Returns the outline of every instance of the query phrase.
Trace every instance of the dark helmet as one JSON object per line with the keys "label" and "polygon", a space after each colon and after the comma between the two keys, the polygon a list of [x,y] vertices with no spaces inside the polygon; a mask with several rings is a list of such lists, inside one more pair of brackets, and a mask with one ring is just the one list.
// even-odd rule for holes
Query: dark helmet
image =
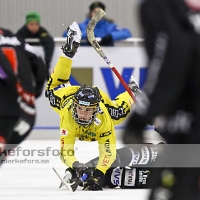
{"label": "dark helmet", "polygon": [[[94,120],[98,112],[99,108],[99,104],[101,100],[101,96],[98,88],[96,87],[92,87],[84,85],[85,86],[81,86],[74,95],[73,100],[73,108],[72,110],[73,116],[76,122],[77,123],[83,126],[87,126],[91,124]],[[88,120],[83,120],[78,118],[77,109],[77,105],[86,107],[91,108],[93,109],[93,113],[90,119]]]}

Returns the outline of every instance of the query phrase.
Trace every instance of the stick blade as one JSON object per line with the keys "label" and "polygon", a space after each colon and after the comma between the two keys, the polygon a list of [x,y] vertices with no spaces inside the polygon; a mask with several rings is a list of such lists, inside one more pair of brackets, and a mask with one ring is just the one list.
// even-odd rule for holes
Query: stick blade
{"label": "stick blade", "polygon": [[96,39],[94,35],[94,29],[99,20],[105,15],[107,14],[105,13],[101,8],[98,12],[93,15],[89,22],[87,26],[87,36],[88,40],[93,47],[98,53],[101,57],[105,57],[105,55]]}
{"label": "stick blade", "polygon": [[82,184],[82,180],[79,179],[78,181],[71,184],[70,186],[73,192],[76,191],[76,190],[78,187],[81,182]]}
{"label": "stick blade", "polygon": [[93,31],[96,25],[101,18],[107,14],[105,13],[101,8],[97,13],[96,12],[90,20],[87,26],[87,37],[90,43],[92,43],[93,40],[96,40],[94,35],[94,31]]}
{"label": "stick blade", "polygon": [[75,191],[82,182],[88,178],[88,174],[86,173],[85,172],[81,178],[79,178],[79,180],[71,184],[72,191]]}
{"label": "stick blade", "polygon": [[73,183],[67,183],[59,174],[55,169],[54,167],[53,169],[54,171],[63,184],[70,190],[74,192],[75,190],[72,189],[71,185],[73,185]]}

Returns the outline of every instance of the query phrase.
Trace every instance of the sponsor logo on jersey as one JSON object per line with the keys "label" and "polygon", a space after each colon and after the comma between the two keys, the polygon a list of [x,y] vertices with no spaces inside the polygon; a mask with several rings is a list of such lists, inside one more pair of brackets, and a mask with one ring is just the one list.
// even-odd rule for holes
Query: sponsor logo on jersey
{"label": "sponsor logo on jersey", "polygon": [[22,119],[20,119],[20,120],[16,125],[14,128],[15,133],[16,132],[21,136],[22,136],[27,133],[27,132],[30,128],[30,124],[24,120]]}
{"label": "sponsor logo on jersey", "polygon": [[158,149],[156,148],[150,148],[151,152],[151,162],[154,162],[156,160],[158,153]]}
{"label": "sponsor logo on jersey", "polygon": [[150,173],[150,171],[148,170],[139,170],[139,184],[141,184],[145,185],[147,183],[147,179]]}
{"label": "sponsor logo on jersey", "polygon": [[98,112],[99,114],[103,114],[104,113],[102,109],[99,107],[98,108]]}
{"label": "sponsor logo on jersey", "polygon": [[86,129],[82,128],[83,129],[79,129],[81,133],[77,134],[78,139],[82,141],[96,141],[97,137],[96,139],[96,133],[90,131]]}
{"label": "sponsor logo on jersey", "polygon": [[61,141],[60,146],[62,150],[64,147],[64,142],[65,144],[64,138],[61,138]]}
{"label": "sponsor logo on jersey", "polygon": [[109,155],[110,157],[111,155],[111,150],[110,143],[110,139],[107,139],[104,144],[104,146],[106,150],[106,151]]}
{"label": "sponsor logo on jersey", "polygon": [[111,178],[111,183],[114,185],[119,185],[120,187],[121,183],[121,179],[123,170],[118,167],[116,168],[112,171]]}
{"label": "sponsor logo on jersey", "polygon": [[93,132],[91,132],[87,130],[86,129],[85,134],[89,135],[87,136],[95,137],[97,135]]}
{"label": "sponsor logo on jersey", "polygon": [[109,105],[110,104],[106,104],[106,106],[111,117],[113,119],[117,120],[121,118],[126,117],[127,113],[126,111],[127,107],[127,103],[126,105],[124,102],[121,104],[123,105],[117,108],[114,107]]}
{"label": "sponsor logo on jersey", "polygon": [[138,163],[140,156],[140,155],[139,151],[132,151],[133,157],[132,155],[132,160],[130,164],[130,166],[135,165]]}
{"label": "sponsor logo on jersey", "polygon": [[148,148],[149,147],[143,146],[141,149],[142,155],[141,159],[138,164],[147,164],[149,160],[150,156],[150,154]]}
{"label": "sponsor logo on jersey", "polygon": [[103,137],[105,137],[111,134],[111,131],[110,131],[100,134],[100,138]]}
{"label": "sponsor logo on jersey", "polygon": [[[62,108],[64,108],[70,101],[70,99],[68,99],[63,103]],[[69,107],[70,110],[70,105]],[[73,104],[69,104],[71,105]]]}
{"label": "sponsor logo on jersey", "polygon": [[104,144],[104,147],[106,151],[106,154],[103,159],[101,166],[107,166],[110,161],[111,156],[112,156],[110,144],[110,140],[108,139],[107,139]]}
{"label": "sponsor logo on jersey", "polygon": [[124,186],[134,186],[135,185],[136,173],[136,168],[132,168],[128,169],[126,167],[125,171]]}
{"label": "sponsor logo on jersey", "polygon": [[97,118],[94,119],[94,124],[98,126],[99,125],[101,124],[101,120]]}
{"label": "sponsor logo on jersey", "polygon": [[61,84],[54,88],[54,91],[59,90],[61,88],[67,87],[72,85],[70,84]]}
{"label": "sponsor logo on jersey", "polygon": [[60,131],[60,135],[65,136],[69,135],[68,134],[68,131],[65,129],[61,129]]}
{"label": "sponsor logo on jersey", "polygon": [[105,155],[102,162],[101,166],[107,167],[107,166],[110,161],[110,156],[109,155]]}
{"label": "sponsor logo on jersey", "polygon": [[30,115],[35,115],[36,111],[35,108],[31,107],[28,105],[27,104],[26,102],[25,104],[24,100],[23,102],[20,96],[17,100],[17,102],[18,102],[20,107],[24,112],[29,114]]}
{"label": "sponsor logo on jersey", "polygon": [[17,100],[19,101],[20,100],[24,100],[22,101],[26,102],[26,104],[30,105],[34,105],[35,103],[35,95],[30,93],[26,91],[25,90],[19,81],[16,83],[17,94],[18,93],[20,97],[21,98]]}

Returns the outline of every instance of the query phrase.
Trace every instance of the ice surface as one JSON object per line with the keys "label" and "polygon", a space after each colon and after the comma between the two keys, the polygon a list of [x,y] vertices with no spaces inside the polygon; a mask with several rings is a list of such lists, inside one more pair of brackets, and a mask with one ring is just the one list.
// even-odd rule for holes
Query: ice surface
{"label": "ice surface", "polygon": [[[60,161],[58,153],[59,151],[59,140],[25,140],[18,148],[18,154],[15,150],[7,160],[14,163],[4,163],[0,171],[0,200],[112,200],[110,199],[119,200],[147,200],[150,190],[146,189],[130,189],[126,190],[120,189],[105,189],[102,191],[82,191],[80,186],[74,193],[65,188],[59,189],[60,181],[52,169],[54,167],[63,177],[66,166]],[[98,151],[96,142],[89,143],[87,142],[78,142],[76,145],[76,156],[81,162],[85,162],[98,155]],[[116,146],[121,148],[122,144],[119,141]],[[42,164],[42,160],[49,163]],[[46,150],[48,147],[48,155]],[[15,163],[17,162],[25,162],[23,163]],[[35,163],[37,161],[41,163]],[[33,161],[34,163],[28,163]],[[32,153],[32,155],[28,155]]]}

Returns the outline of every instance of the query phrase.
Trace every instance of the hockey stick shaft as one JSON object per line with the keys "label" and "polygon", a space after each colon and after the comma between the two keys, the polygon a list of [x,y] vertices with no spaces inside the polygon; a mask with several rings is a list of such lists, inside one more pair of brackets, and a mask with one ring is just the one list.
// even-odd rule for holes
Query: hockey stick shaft
{"label": "hockey stick shaft", "polygon": [[90,43],[97,52],[104,60],[110,67],[112,71],[113,71],[120,81],[126,90],[135,102],[137,102],[137,100],[133,93],[126,83],[123,78],[119,73],[112,63],[111,63],[101,48],[94,35],[94,29],[99,20],[106,14],[101,8],[97,13],[96,12],[90,20],[87,26],[87,37]]}

